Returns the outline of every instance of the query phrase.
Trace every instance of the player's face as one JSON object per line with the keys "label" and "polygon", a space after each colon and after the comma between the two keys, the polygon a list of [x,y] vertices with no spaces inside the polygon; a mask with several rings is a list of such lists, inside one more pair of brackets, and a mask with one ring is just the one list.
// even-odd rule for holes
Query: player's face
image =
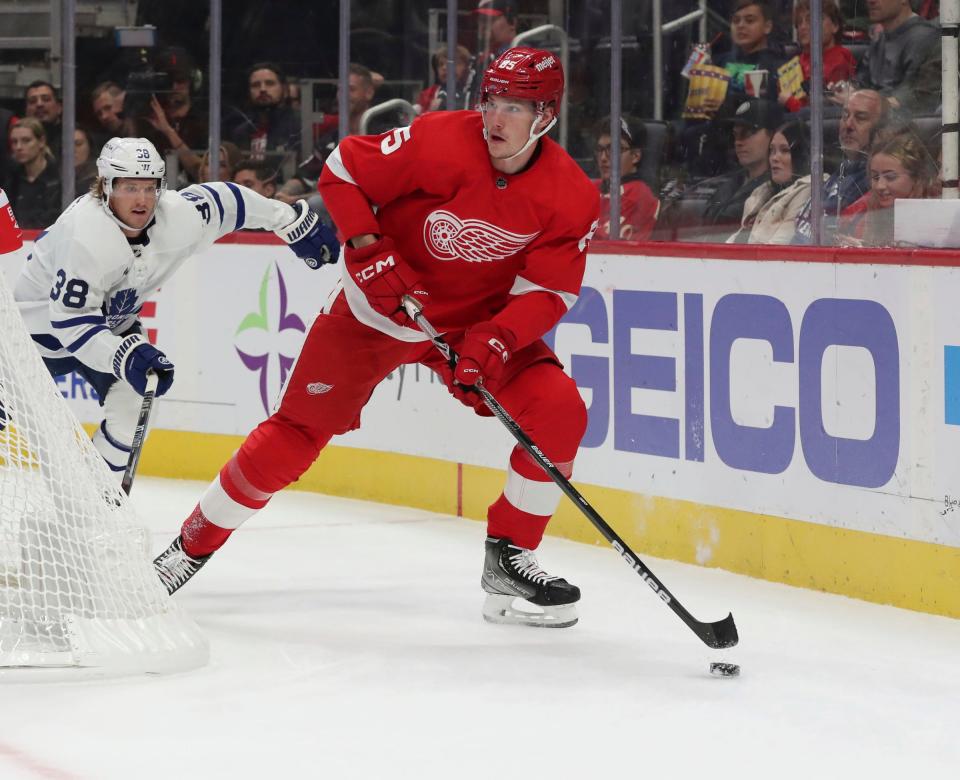
{"label": "player's face", "polygon": [[505,159],[517,153],[529,139],[531,126],[540,121],[531,101],[493,96],[489,96],[482,106],[483,123],[487,132],[487,145],[490,156],[495,159]]}
{"label": "player's face", "polygon": [[114,180],[110,201],[111,209],[120,221],[136,230],[141,230],[146,227],[152,217],[157,204],[158,188],[159,181],[153,179],[122,178]]}
{"label": "player's face", "polygon": [[253,104],[259,106],[270,106],[279,105],[283,98],[283,86],[276,74],[270,69],[261,69],[253,72],[250,77],[249,83],[250,97]]}

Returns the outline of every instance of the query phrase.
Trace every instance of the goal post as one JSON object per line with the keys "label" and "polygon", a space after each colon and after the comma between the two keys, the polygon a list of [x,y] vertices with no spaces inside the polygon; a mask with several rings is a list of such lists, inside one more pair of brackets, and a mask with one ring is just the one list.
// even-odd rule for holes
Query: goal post
{"label": "goal post", "polygon": [[169,596],[153,571],[148,548],[149,532],[137,522],[134,510],[57,388],[30,337],[0,269],[0,680],[18,670],[50,668],[82,668],[103,676],[184,671],[206,664],[210,648],[197,627]]}

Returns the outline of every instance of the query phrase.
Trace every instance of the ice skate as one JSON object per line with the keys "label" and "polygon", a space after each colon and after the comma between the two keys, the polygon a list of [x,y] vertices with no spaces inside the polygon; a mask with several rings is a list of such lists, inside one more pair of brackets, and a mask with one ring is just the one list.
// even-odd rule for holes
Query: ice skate
{"label": "ice skate", "polygon": [[213,553],[195,558],[187,554],[182,548],[182,537],[178,536],[163,553],[153,560],[153,564],[158,577],[171,595],[184,585],[211,557]]}
{"label": "ice skate", "polygon": [[[541,569],[533,551],[514,545],[508,538],[487,537],[485,561],[481,584],[487,595],[483,609],[484,619],[493,623],[516,624],[540,627],[570,627],[578,622],[576,603],[580,598],[580,589],[559,577],[550,575]],[[514,604],[518,600],[525,603],[521,605]]]}

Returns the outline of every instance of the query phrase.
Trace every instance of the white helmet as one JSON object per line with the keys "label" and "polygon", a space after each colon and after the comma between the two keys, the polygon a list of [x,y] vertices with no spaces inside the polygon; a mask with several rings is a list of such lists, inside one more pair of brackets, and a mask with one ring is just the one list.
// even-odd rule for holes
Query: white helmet
{"label": "white helmet", "polygon": [[122,227],[131,230],[136,229],[127,225],[116,217],[109,204],[115,178],[144,178],[158,180],[158,201],[166,189],[165,166],[164,161],[153,144],[146,138],[126,138],[114,137],[105,143],[97,160],[98,175],[103,179],[103,187],[104,197],[101,204],[106,213]]}

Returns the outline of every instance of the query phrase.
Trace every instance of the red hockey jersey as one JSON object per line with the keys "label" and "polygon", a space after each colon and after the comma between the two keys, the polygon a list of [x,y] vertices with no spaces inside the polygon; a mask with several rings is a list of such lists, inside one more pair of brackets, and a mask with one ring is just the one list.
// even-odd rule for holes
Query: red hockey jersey
{"label": "red hockey jersey", "polygon": [[5,254],[19,249],[22,245],[22,234],[14,215],[6,193],[0,188],[0,254]]}
{"label": "red hockey jersey", "polygon": [[[456,330],[491,319],[514,333],[519,349],[549,331],[576,300],[581,286],[588,243],[597,225],[600,195],[583,172],[558,144],[546,137],[529,167],[517,174],[503,174],[491,166],[479,111],[431,112],[410,125],[376,136],[353,136],[343,140],[327,160],[318,188],[344,240],[367,232],[391,237],[404,261],[417,272],[422,286],[430,293],[428,313],[433,325],[442,331]],[[405,341],[422,341],[422,333],[398,326],[373,311],[348,273],[342,282],[352,311],[360,321]]]}

